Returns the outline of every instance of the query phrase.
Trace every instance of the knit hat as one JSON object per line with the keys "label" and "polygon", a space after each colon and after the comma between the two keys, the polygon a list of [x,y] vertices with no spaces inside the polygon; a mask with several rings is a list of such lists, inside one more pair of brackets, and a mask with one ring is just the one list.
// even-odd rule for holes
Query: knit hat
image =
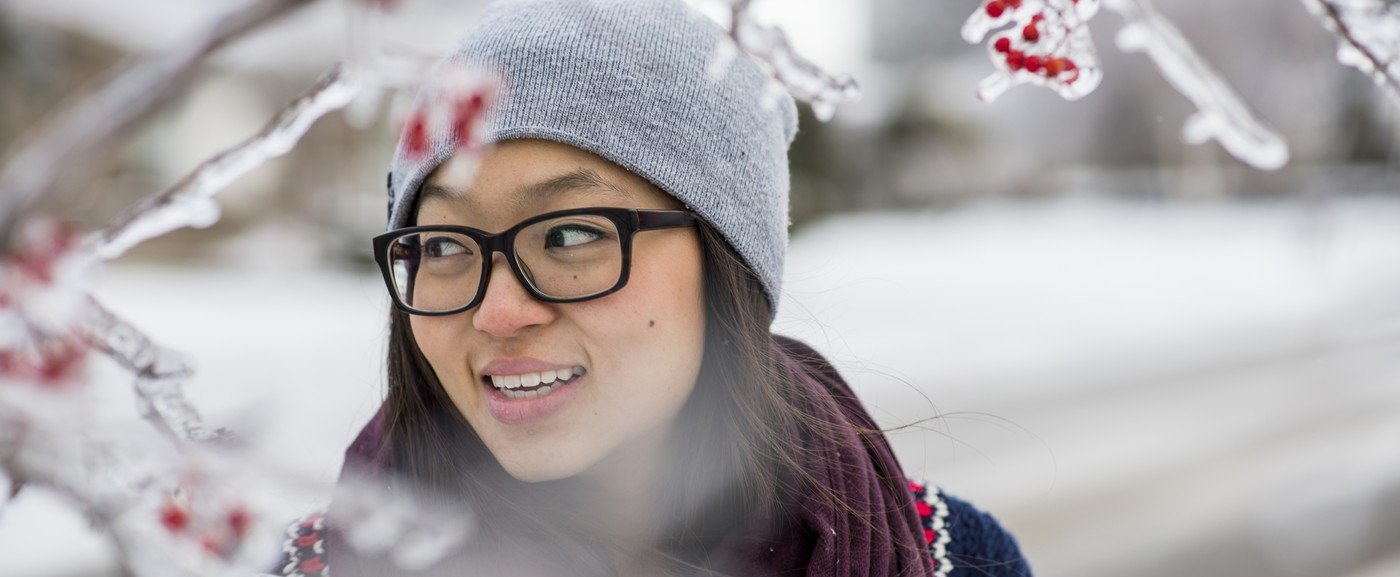
{"label": "knit hat", "polygon": [[[493,3],[445,62],[452,64],[469,64],[500,74],[508,91],[499,96],[488,120],[488,143],[514,139],[543,139],[568,144],[601,156],[642,177],[685,204],[717,229],[760,279],[775,315],[787,243],[789,181],[787,150],[797,131],[796,105],[789,95],[768,90],[770,79],[757,63],[740,54],[718,78],[708,71],[718,42],[724,40],[725,30],[680,0],[510,0]],[[408,155],[404,139],[399,141],[389,179],[390,231],[410,222],[417,190],[429,173],[454,153],[453,136],[445,129],[429,133],[426,153]]]}

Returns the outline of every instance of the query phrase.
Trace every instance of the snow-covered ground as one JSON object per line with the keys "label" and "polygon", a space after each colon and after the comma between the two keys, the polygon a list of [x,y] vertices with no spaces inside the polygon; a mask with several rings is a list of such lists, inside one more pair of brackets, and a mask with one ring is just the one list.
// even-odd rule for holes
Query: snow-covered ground
{"label": "snow-covered ground", "polygon": [[[948,213],[850,215],[808,227],[793,236],[777,331],[802,338],[832,357],[885,427],[940,417],[891,434],[906,468],[993,512],[1017,534],[1039,575],[1164,575],[1184,572],[1239,575],[1395,575],[1400,546],[1400,309],[1400,201],[1350,197],[1326,203],[1178,204],[1071,199],[1039,204],[988,204]],[[377,276],[324,270],[294,256],[296,273],[262,267],[113,267],[99,282],[99,298],[155,337],[192,354],[201,369],[189,392],[210,420],[236,428],[273,464],[327,482],[338,469],[341,450],[375,406],[380,394],[387,300]],[[107,575],[111,567],[103,546],[56,498],[30,490],[0,514],[0,576]],[[135,418],[119,372],[101,361],[94,367],[112,401],[106,419]],[[283,254],[269,238],[241,248]],[[290,503],[288,517],[317,504]]]}

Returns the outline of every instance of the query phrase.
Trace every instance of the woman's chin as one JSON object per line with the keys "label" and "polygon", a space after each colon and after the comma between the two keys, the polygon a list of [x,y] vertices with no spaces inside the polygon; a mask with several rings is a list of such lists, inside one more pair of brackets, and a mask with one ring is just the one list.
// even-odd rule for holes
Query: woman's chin
{"label": "woman's chin", "polygon": [[517,480],[526,483],[535,483],[559,480],[576,476],[587,468],[587,463],[578,463],[571,459],[561,458],[557,455],[547,455],[536,453],[517,456],[497,456],[498,460],[507,473]]}

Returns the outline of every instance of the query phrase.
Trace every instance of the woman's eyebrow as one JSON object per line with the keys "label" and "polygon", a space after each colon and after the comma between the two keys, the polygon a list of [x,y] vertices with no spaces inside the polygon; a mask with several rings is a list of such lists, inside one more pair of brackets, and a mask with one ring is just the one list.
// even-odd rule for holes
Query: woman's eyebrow
{"label": "woman's eyebrow", "polygon": [[[632,200],[632,195],[627,190],[601,177],[597,172],[587,168],[578,168],[570,172],[541,182],[520,187],[511,197],[511,202],[518,208],[540,203],[571,192],[582,192],[597,193],[620,200]],[[425,183],[420,191],[419,203],[423,203],[432,198],[470,204],[476,203],[468,191],[436,184]]]}

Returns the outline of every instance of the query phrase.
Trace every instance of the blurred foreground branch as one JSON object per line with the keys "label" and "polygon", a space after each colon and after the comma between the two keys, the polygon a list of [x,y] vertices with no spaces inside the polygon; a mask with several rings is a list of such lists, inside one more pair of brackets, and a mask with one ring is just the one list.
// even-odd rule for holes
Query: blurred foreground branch
{"label": "blurred foreground branch", "polygon": [[146,118],[197,70],[199,64],[217,50],[312,0],[258,0],[221,18],[211,29],[171,51],[136,60],[110,73],[97,90],[74,100],[45,119],[19,147],[11,152],[0,170],[0,252],[8,251],[14,239],[10,237],[17,224],[33,211],[33,206],[40,198],[78,182],[93,168],[100,153],[138,123]]}

